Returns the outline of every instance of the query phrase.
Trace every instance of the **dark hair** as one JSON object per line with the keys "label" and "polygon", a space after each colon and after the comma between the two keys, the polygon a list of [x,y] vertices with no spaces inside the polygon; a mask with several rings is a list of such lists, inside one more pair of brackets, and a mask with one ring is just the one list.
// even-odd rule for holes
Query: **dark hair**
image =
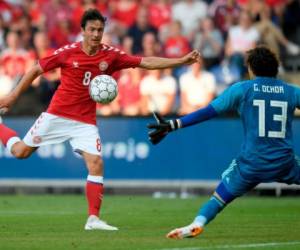
{"label": "dark hair", "polygon": [[247,64],[251,69],[253,73],[257,76],[276,77],[278,73],[279,61],[279,60],[274,52],[266,46],[262,45],[248,51],[247,52],[247,56],[246,60]]}
{"label": "dark hair", "polygon": [[86,23],[89,21],[94,20],[98,20],[105,24],[106,20],[106,17],[102,16],[102,14],[96,9],[89,9],[85,11],[81,19],[81,26],[84,30],[85,29]]}

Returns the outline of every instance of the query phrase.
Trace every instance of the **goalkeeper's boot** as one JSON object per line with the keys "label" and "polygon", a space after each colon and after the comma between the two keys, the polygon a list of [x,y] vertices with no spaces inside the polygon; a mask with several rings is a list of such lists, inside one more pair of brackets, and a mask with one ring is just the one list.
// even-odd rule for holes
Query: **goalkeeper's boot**
{"label": "goalkeeper's boot", "polygon": [[178,239],[188,238],[195,237],[202,233],[203,231],[203,227],[202,227],[198,224],[194,222],[189,225],[184,227],[178,228],[173,230],[166,235],[167,238]]}
{"label": "goalkeeper's boot", "polygon": [[118,230],[118,228],[107,224],[107,223],[101,220],[96,216],[94,215],[90,215],[88,218],[84,229],[87,230],[103,230],[114,231]]}

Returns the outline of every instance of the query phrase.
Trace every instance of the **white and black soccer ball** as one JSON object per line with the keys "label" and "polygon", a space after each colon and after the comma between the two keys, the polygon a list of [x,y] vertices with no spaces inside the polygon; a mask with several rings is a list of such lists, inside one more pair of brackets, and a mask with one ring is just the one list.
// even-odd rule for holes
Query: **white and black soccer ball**
{"label": "white and black soccer ball", "polygon": [[98,75],[92,79],[89,85],[89,92],[91,97],[95,102],[103,104],[107,104],[113,101],[116,97],[118,93],[118,88],[117,83],[114,78],[108,75]]}

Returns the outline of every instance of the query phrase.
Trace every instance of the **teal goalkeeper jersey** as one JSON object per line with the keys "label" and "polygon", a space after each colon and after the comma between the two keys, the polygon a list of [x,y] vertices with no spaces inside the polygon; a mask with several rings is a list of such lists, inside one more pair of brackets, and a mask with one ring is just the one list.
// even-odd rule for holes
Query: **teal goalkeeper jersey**
{"label": "teal goalkeeper jersey", "polygon": [[290,85],[279,79],[266,77],[257,77],[255,79],[236,83],[223,92],[224,93],[214,100],[211,104],[218,114],[231,110],[237,110],[241,117],[244,130],[244,140],[241,151],[237,158],[242,173],[255,175],[266,178],[280,175],[280,173],[284,174],[292,167],[294,160],[294,155],[292,137],[292,122],[295,109],[300,107],[300,88]]}

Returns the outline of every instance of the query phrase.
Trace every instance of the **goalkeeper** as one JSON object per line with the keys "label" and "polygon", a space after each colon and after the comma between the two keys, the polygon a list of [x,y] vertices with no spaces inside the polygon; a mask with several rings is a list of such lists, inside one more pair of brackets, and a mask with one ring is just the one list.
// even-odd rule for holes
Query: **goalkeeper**
{"label": "goalkeeper", "polygon": [[294,153],[292,141],[292,120],[295,109],[300,107],[300,88],[286,83],[276,78],[278,72],[279,62],[274,53],[266,47],[260,46],[247,52],[247,64],[250,80],[239,82],[230,87],[221,95],[204,108],[177,119],[165,121],[159,114],[154,113],[157,123],[148,125],[149,130],[149,139],[153,144],[157,144],[170,132],[202,122],[230,110],[237,110],[242,119],[245,137],[240,153],[232,162],[222,175],[222,179],[209,201],[202,206],[192,223],[187,226],[175,229],[167,234],[167,238],[181,239],[187,237],[194,237],[203,232],[203,228],[211,221],[231,202],[236,198],[241,196],[263,182],[278,182],[290,184],[300,184],[300,164]]}

